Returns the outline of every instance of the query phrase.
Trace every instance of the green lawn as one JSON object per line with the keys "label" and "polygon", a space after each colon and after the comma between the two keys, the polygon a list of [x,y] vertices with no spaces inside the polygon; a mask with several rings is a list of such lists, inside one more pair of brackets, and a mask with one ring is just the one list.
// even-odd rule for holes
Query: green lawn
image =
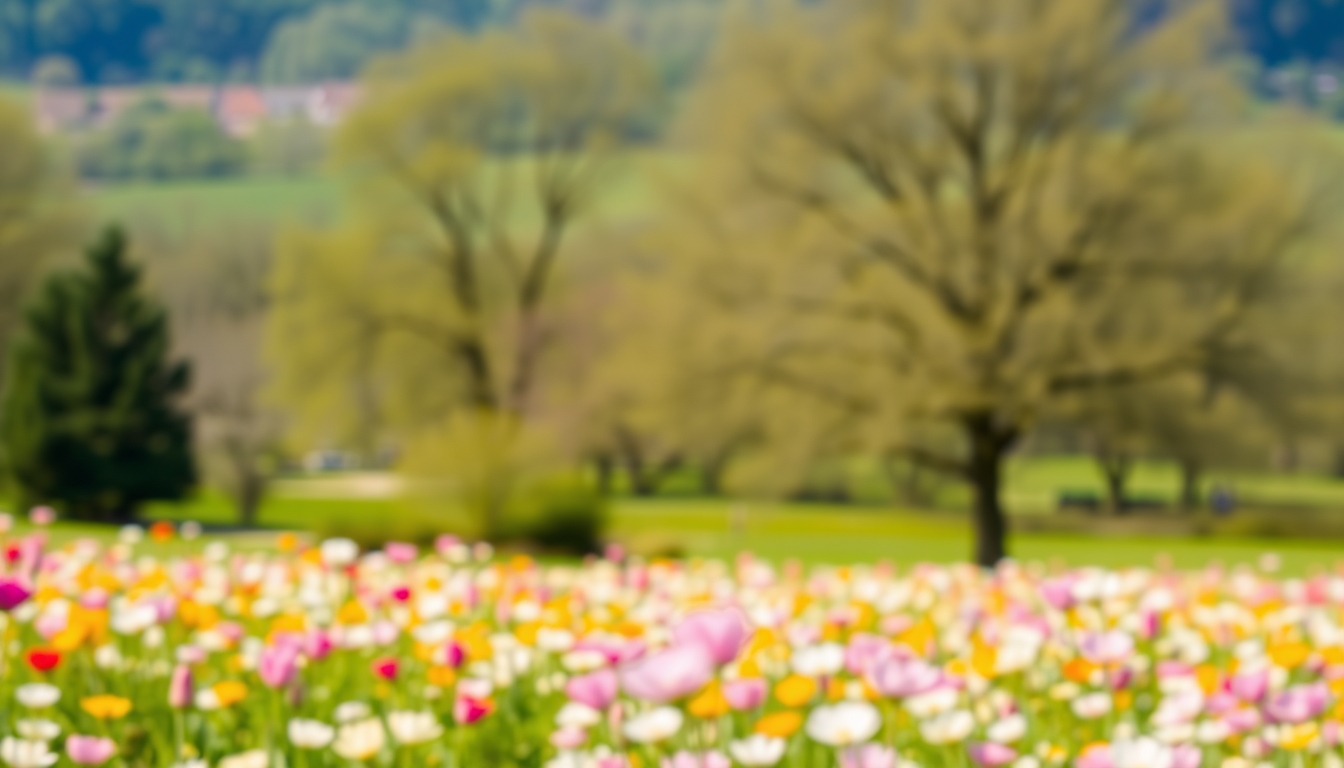
{"label": "green lawn", "polygon": [[247,220],[272,224],[319,219],[333,215],[339,209],[340,187],[329,179],[321,176],[287,178],[249,177],[223,180],[116,184],[92,188],[87,192],[95,214],[100,218],[133,222],[148,219],[157,220],[173,226],[210,225]]}
{"label": "green lawn", "polygon": [[[727,558],[744,549],[777,561],[793,558],[809,563],[850,563],[888,559],[903,565],[921,561],[948,562],[964,560],[970,552],[970,531],[964,516],[951,513],[922,513],[872,507],[790,504],[712,499],[618,499],[614,506],[612,535],[646,552]],[[1282,555],[1284,573],[1302,574],[1333,565],[1344,553],[1344,549],[1330,541],[1292,539],[1135,537],[1116,537],[1021,534],[1013,538],[1012,550],[1020,559],[1109,566],[1151,565],[1164,554],[1180,567],[1195,568],[1212,562],[1253,564],[1268,550]],[[337,524],[352,529],[384,531],[393,538],[409,517],[422,526],[427,522],[424,511],[396,499],[282,497],[269,500],[260,521],[269,527],[321,531]],[[218,496],[206,495],[182,505],[159,505],[147,510],[150,516],[223,524],[231,522],[229,506]],[[225,539],[249,546],[265,546],[271,539],[265,534],[224,534]]]}

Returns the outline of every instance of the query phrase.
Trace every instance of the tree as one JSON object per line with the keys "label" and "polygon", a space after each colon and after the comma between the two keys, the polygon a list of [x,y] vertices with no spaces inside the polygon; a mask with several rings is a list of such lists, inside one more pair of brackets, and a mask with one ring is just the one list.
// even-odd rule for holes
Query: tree
{"label": "tree", "polygon": [[151,499],[181,499],[194,484],[190,421],[179,405],[189,381],[187,364],[169,360],[169,328],[166,313],[142,294],[139,270],[127,261],[125,239],[119,229],[110,228],[88,249],[83,270],[53,275],[29,310],[25,332],[14,342],[0,416],[7,468],[26,502],[57,502],[73,518],[111,522],[129,522],[140,504]]}
{"label": "tree", "polygon": [[247,158],[245,145],[225,133],[215,120],[204,111],[193,109],[174,109],[162,101],[150,98],[132,107],[118,117],[114,124],[89,136],[78,148],[77,157],[79,172],[87,178],[117,180],[136,179],[157,180],[230,176],[244,170]]}
{"label": "tree", "polygon": [[[1311,236],[1325,209],[1275,165],[1235,147],[1238,94],[1216,56],[1225,37],[1218,7],[1208,2],[1155,5],[1151,23],[1135,28],[1136,3],[1125,0],[853,0],[782,12],[773,22],[758,21],[728,39],[696,124],[713,160],[702,177],[717,196],[695,210],[711,227],[713,270],[701,270],[686,295],[733,295],[732,314],[764,325],[756,346],[741,350],[763,376],[813,393],[818,401],[861,416],[875,451],[895,452],[957,474],[972,487],[976,562],[991,567],[1006,555],[1007,522],[1000,491],[1005,457],[1053,400],[1075,392],[1178,375],[1198,368],[1219,350],[1236,348],[1259,287]],[[914,424],[955,424],[961,450],[940,454],[907,440]]]}
{"label": "tree", "polygon": [[[434,42],[383,62],[370,76],[368,101],[344,124],[333,146],[339,166],[360,183],[356,217],[330,232],[292,232],[280,243],[270,335],[279,392],[313,439],[354,439],[368,452],[380,440],[405,441],[454,421],[467,424],[449,434],[494,436],[509,430],[477,421],[522,424],[534,413],[537,385],[548,357],[560,344],[546,315],[573,228],[594,210],[631,124],[646,110],[651,85],[638,56],[621,41],[575,16],[539,11],[526,15],[517,30]],[[500,498],[481,511],[489,532],[498,521]]]}
{"label": "tree", "polygon": [[[41,271],[54,256],[75,245],[82,226],[79,208],[70,202],[74,197],[67,178],[49,148],[45,146],[32,127],[31,118],[23,109],[7,100],[0,100],[0,147],[6,148],[0,155],[0,343],[7,343],[21,319],[21,308]],[[4,374],[4,363],[0,360],[0,381]]]}
{"label": "tree", "polygon": [[407,8],[358,1],[317,6],[307,15],[285,21],[278,26],[270,37],[261,65],[262,76],[266,81],[284,83],[306,83],[332,79],[348,79],[356,76],[375,55],[401,50],[412,41],[419,30],[433,28],[436,20],[431,17],[415,17]]}
{"label": "tree", "polygon": [[274,231],[245,222],[231,222],[203,227],[183,226],[181,222],[170,229],[149,225],[138,227],[151,279],[158,285],[174,321],[174,350],[191,363],[192,385],[182,403],[194,420],[195,452],[203,479],[233,502],[239,524],[255,526],[261,505],[281,464],[284,418],[263,396],[271,375],[262,360],[262,336],[270,306],[266,283],[272,263]]}

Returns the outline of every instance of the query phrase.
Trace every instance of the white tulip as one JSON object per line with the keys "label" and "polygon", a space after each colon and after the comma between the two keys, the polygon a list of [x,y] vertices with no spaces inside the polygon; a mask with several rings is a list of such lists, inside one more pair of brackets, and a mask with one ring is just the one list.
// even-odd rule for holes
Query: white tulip
{"label": "white tulip", "polygon": [[369,707],[366,703],[358,701],[348,701],[337,706],[334,712],[334,718],[337,723],[343,724],[367,718],[371,712]]}
{"label": "white tulip", "polygon": [[444,728],[432,712],[394,711],[387,715],[388,727],[396,741],[405,745],[412,745],[425,743],[436,739],[444,733]]}
{"label": "white tulip", "polygon": [[671,707],[660,707],[630,718],[624,725],[623,731],[628,739],[634,742],[644,744],[660,742],[676,734],[682,726],[683,716],[679,710]]}
{"label": "white tulip", "polygon": [[60,725],[53,721],[45,719],[25,718],[17,721],[15,725],[16,731],[23,739],[48,742],[58,737],[62,731]]}
{"label": "white tulip", "polygon": [[12,737],[5,737],[0,743],[0,759],[12,768],[45,768],[52,765],[59,759],[59,755],[51,751],[46,741],[25,740]]}
{"label": "white tulip", "polygon": [[876,708],[866,702],[851,702],[847,701],[831,705],[818,706],[808,717],[805,728],[809,737],[818,742],[832,746],[848,746],[868,741],[876,734],[881,725],[881,718]]}
{"label": "white tulip", "polygon": [[269,764],[269,757],[267,751],[260,749],[257,749],[225,757],[218,762],[217,768],[266,768]]}
{"label": "white tulip", "polygon": [[756,734],[747,738],[730,742],[728,749],[733,758],[739,763],[750,768],[774,766],[782,759],[787,747],[787,742],[782,739],[767,736],[760,734]]}
{"label": "white tulip", "polygon": [[351,760],[367,760],[382,750],[386,743],[386,733],[382,722],[376,718],[369,718],[341,726],[338,732],[332,748],[339,756]]}
{"label": "white tulip", "polygon": [[968,710],[954,710],[941,714],[920,724],[920,732],[924,739],[930,743],[940,745],[957,743],[962,741],[968,737],[974,728],[975,722],[974,718]]}
{"label": "white tulip", "polygon": [[16,699],[25,707],[33,709],[39,709],[52,706],[59,701],[61,694],[60,689],[53,685],[46,683],[28,683],[18,687],[15,692]]}
{"label": "white tulip", "polygon": [[291,743],[295,746],[302,749],[317,749],[324,748],[332,742],[335,734],[335,729],[326,723],[309,719],[296,718],[290,720],[287,727],[288,736]]}
{"label": "white tulip", "polygon": [[999,720],[988,726],[986,734],[989,739],[996,742],[1007,744],[1019,741],[1025,736],[1027,725],[1025,717],[1019,713],[1015,713]]}

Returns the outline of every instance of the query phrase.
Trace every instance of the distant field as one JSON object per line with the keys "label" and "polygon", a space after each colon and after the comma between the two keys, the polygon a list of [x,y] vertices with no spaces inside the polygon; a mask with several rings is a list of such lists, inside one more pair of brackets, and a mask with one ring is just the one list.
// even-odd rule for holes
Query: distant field
{"label": "distant field", "polygon": [[[745,501],[725,499],[618,499],[614,503],[612,535],[644,551],[727,558],[744,549],[775,560],[795,558],[805,562],[838,564],[889,559],[904,565],[921,561],[946,562],[965,560],[970,552],[970,530],[966,516],[955,513],[926,513],[890,508]],[[1116,537],[1023,533],[1013,537],[1012,550],[1022,560],[1110,566],[1151,566],[1164,554],[1179,567],[1199,567],[1212,562],[1254,564],[1266,550],[1280,553],[1285,572],[1301,575],[1344,559],[1344,548],[1329,540],[1242,537],[1186,538],[1153,535]],[[275,496],[263,507],[262,524],[278,529],[329,530],[333,524],[397,537],[396,530],[412,522],[419,531],[435,520],[411,504],[392,498],[327,498]],[[208,493],[187,504],[154,506],[148,515],[227,525],[233,516],[225,500]],[[247,534],[242,543],[249,547],[264,544],[265,534]],[[450,527],[454,521],[445,517],[441,522]]]}
{"label": "distant field", "polygon": [[86,193],[98,218],[131,222],[154,220],[172,226],[209,225],[244,220],[278,223],[313,220],[333,216],[339,210],[340,190],[337,184],[324,176],[290,178],[265,178],[247,177],[229,180],[119,184],[92,188]]}
{"label": "distant field", "polygon": [[[162,221],[174,226],[194,223],[211,224],[248,220],[276,223],[330,219],[340,214],[345,192],[340,181],[322,174],[298,177],[245,177],[217,180],[170,182],[140,182],[92,187],[86,192],[95,214],[101,218],[136,221],[146,219]],[[673,152],[636,152],[622,162],[610,163],[610,175],[598,197],[596,216],[588,217],[588,223],[617,221],[647,213],[655,206],[659,187],[685,165]]]}

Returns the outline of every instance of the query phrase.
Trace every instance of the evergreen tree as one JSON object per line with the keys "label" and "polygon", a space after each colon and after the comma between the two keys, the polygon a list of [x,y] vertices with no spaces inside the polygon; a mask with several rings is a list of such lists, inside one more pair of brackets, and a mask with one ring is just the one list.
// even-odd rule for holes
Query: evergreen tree
{"label": "evergreen tree", "polygon": [[13,344],[5,391],[0,406],[0,432],[6,467],[24,502],[54,503],[76,519],[123,522],[132,518],[139,504],[150,499],[180,499],[195,481],[190,448],[190,420],[177,403],[188,387],[188,364],[169,360],[169,327],[166,312],[142,293],[139,270],[127,260],[125,236],[112,226],[87,250],[85,268],[52,276],[27,312],[26,324]]}

